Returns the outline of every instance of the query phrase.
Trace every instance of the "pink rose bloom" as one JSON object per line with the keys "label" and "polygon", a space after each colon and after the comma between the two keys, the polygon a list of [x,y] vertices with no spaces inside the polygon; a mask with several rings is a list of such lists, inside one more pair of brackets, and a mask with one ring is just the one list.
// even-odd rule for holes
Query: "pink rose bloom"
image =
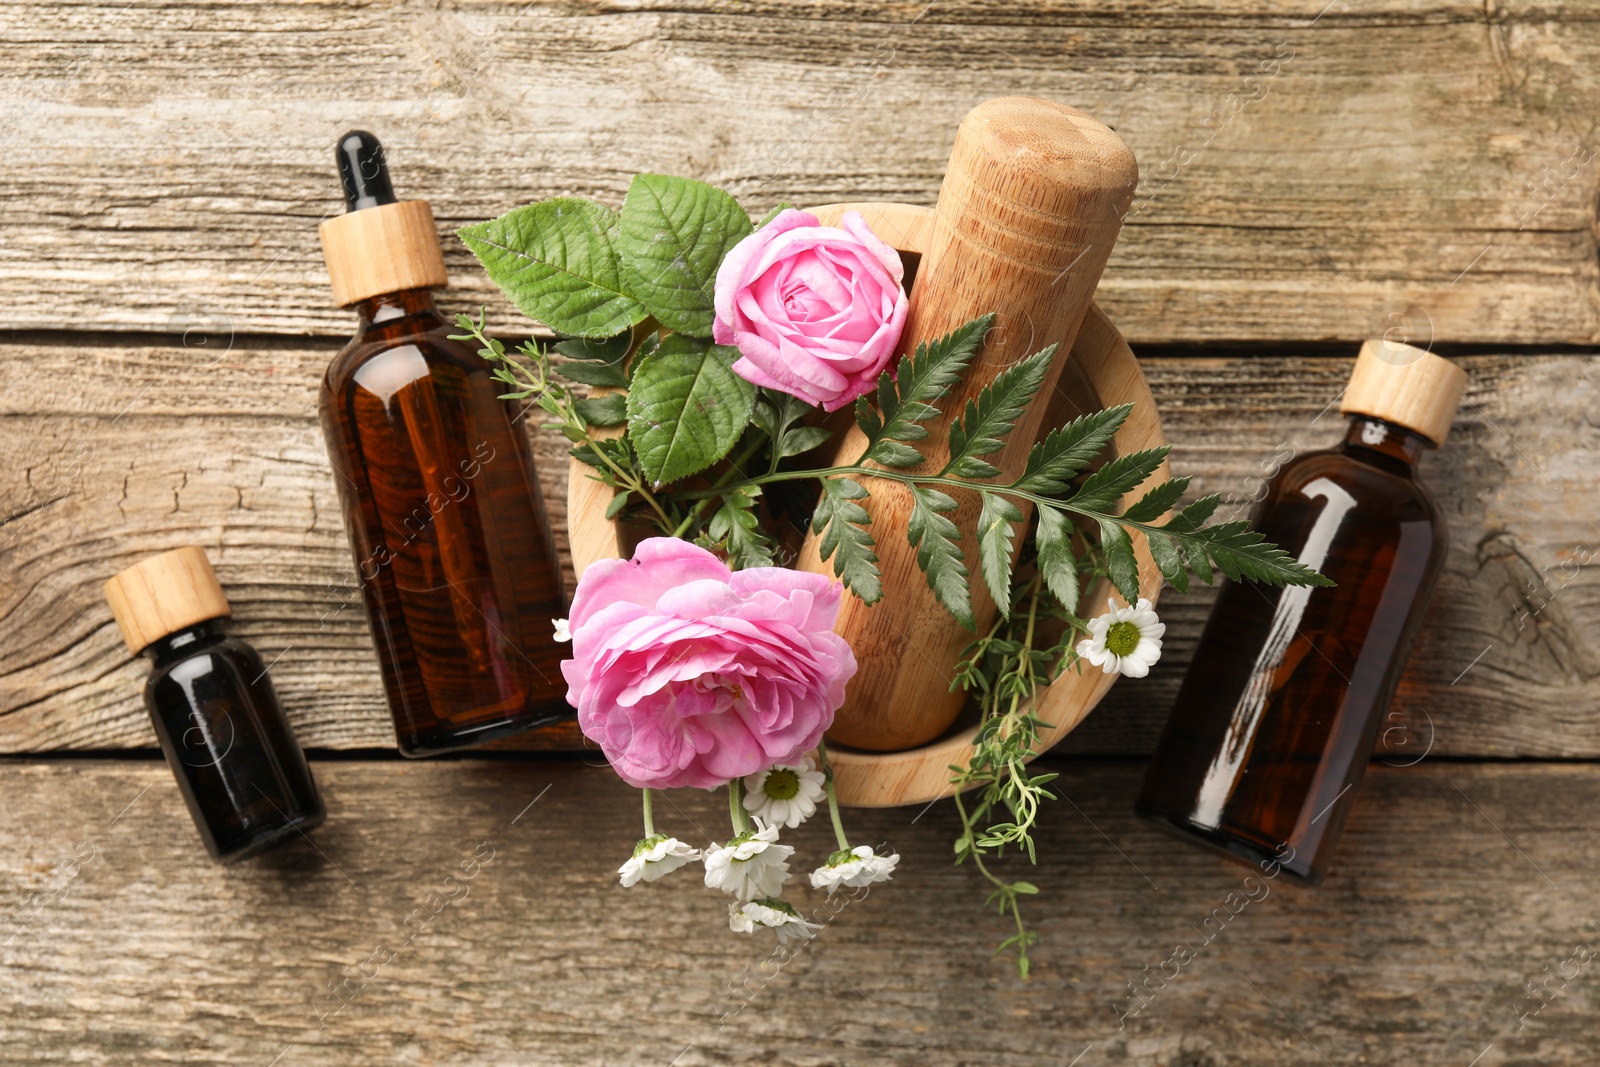
{"label": "pink rose bloom", "polygon": [[741,354],[733,369],[755,385],[775,388],[832,412],[875,388],[877,378],[893,355],[908,313],[900,255],[872,233],[859,212],[845,212],[841,228],[821,226],[815,215],[788,208],[735,246],[724,258],[715,282],[713,339],[718,343],[737,346]]}
{"label": "pink rose bloom", "polygon": [[561,665],[583,734],[600,745],[617,774],[636,788],[715,787],[780,763],[793,763],[818,744],[844,699],[846,684],[858,668],[848,643],[833,632],[842,586],[823,575],[772,567],[732,571],[713,554],[678,538],[651,538],[640,543],[631,560],[602,560],[589,566],[577,588],[569,621],[574,657]]}

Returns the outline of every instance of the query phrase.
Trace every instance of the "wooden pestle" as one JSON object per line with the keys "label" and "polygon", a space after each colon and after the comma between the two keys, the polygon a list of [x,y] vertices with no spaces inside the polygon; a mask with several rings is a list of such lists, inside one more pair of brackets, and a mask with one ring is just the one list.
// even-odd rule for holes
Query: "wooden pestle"
{"label": "wooden pestle", "polygon": [[[917,445],[929,458],[920,473],[939,471],[948,458],[948,426],[1001,370],[1054,342],[1058,353],[1035,402],[1016,424],[1002,452],[987,458],[1011,478],[1019,475],[1133,196],[1138,170],[1132,152],[1110,128],[1071,107],[1035,98],[1005,97],[979,104],[960,124],[938,200],[931,241],[918,270],[899,352],[906,353],[974,318],[993,311],[998,318],[966,377],[939,406],[942,414],[926,423],[930,436]],[[881,562],[883,597],[871,607],[846,594],[835,630],[851,643],[860,667],[828,737],[842,744],[873,751],[901,750],[928,742],[948,729],[965,701],[962,693],[949,691],[954,665],[973,635],[952,618],[930,590],[905,535],[912,502],[908,489],[887,480],[869,479],[871,527]],[[996,609],[978,572],[975,526],[979,505],[974,494],[957,492],[960,508],[950,516],[964,532],[964,556],[973,575],[973,611],[980,633],[992,624]],[[867,444],[858,427],[850,426],[834,462],[853,463]],[[798,566],[831,575],[832,565],[819,559],[818,536],[808,535]]]}

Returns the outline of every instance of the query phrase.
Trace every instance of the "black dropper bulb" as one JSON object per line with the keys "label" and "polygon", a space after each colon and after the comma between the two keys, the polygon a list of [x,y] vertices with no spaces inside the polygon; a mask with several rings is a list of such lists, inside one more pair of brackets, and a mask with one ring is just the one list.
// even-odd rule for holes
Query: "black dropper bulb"
{"label": "black dropper bulb", "polygon": [[373,134],[360,130],[351,130],[339,139],[336,149],[336,157],[342,181],[347,209],[353,211],[397,202],[390,180],[382,146]]}

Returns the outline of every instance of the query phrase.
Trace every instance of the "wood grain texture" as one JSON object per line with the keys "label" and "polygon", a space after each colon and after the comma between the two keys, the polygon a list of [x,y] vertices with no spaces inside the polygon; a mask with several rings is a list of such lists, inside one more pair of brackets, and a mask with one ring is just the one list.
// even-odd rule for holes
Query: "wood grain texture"
{"label": "wood grain texture", "polygon": [[[840,803],[877,807],[917,804],[950,794],[949,768],[970,763],[977,724],[918,748],[900,752],[872,753],[833,748],[830,753]],[[1131,351],[1101,311],[1091,304],[1071,351],[1070,372],[1083,375],[1103,408],[1127,403],[1135,405],[1112,442],[1116,453],[1124,455],[1165,444],[1149,388]],[[1047,752],[1073,731],[1103,699],[1120,677],[1090,670],[1065,674],[1039,693],[1033,702],[1036,715],[1047,725],[1039,730],[1035,752]],[[1139,593],[1153,604],[1160,604],[1164,582],[1144,535],[1135,531],[1130,536],[1136,561]],[[1050,402],[1045,427],[1061,425],[1074,416],[1071,394],[1062,386]],[[1087,587],[1085,595],[1092,604],[1111,594],[1110,582],[1100,578]],[[1143,485],[1123,497],[1118,508],[1129,507],[1142,496]],[[1164,462],[1145,484],[1172,477]],[[948,686],[949,674],[929,662],[928,668]]]}
{"label": "wood grain texture", "polygon": [[[346,333],[317,251],[316,222],[339,207],[330,147],[347,127],[367,126],[386,140],[400,195],[430,198],[444,233],[538,197],[578,193],[618,203],[633,171],[681,173],[729,186],[759,213],[774,204],[873,199],[932,204],[959,117],[983,99],[1017,92],[1071,103],[1114,127],[1141,159],[1141,191],[1101,291],[1102,305],[1131,339],[1365,338],[1406,319],[1413,337],[1514,342],[1600,342],[1595,123],[1600,111],[1600,16],[1592,6],[1546,0],[1486,4],[1413,0],[1328,5],[1324,0],[1115,0],[1094,4],[951,2],[505,2],[215,5],[169,0],[0,5],[0,298],[6,327],[182,330],[201,323],[242,333]],[[452,237],[446,257],[464,303],[488,302],[501,323],[513,314]]]}
{"label": "wood grain texture", "polygon": [[[947,466],[949,430],[1005,371],[1051,345],[1057,347],[1040,380],[1038,396],[1052,397],[1131,202],[1138,168],[1126,144],[1097,120],[1079,111],[1034,97],[1003,97],[974,107],[958,128],[927,244],[917,249],[920,259],[897,352],[903,358],[987,313],[995,316],[964,378],[951,388],[925,426],[917,473],[937,474]],[[845,745],[892,753],[925,744],[947,732],[965,701],[925,659],[939,665],[959,660],[972,635],[944,608],[917,562],[936,542],[932,533],[920,548],[898,537],[880,537],[876,549],[883,593],[872,606],[855,597],[841,602],[836,630],[853,647],[859,667],[829,733]],[[1048,404],[1025,406],[1010,435],[984,462],[1008,479],[1019,477],[1042,427]],[[880,480],[860,504],[876,531],[906,530],[916,511],[912,489]],[[979,500],[971,494],[958,495],[947,519],[961,531],[959,558],[978,561]],[[976,632],[986,632],[998,612],[985,582],[971,582],[969,621]],[[867,450],[869,440],[859,427],[851,424],[831,447],[832,465],[854,464]],[[832,574],[832,566],[821,559],[822,537],[812,530],[795,564],[802,570]],[[1011,501],[1023,521],[1033,513],[1029,501]]]}
{"label": "wood grain texture", "polygon": [[[0,518],[0,705],[0,750],[13,752],[154,745],[139,698],[145,667],[128,659],[100,596],[100,582],[145,554],[191,542],[206,547],[233,604],[235,629],[263,652],[302,742],[315,747],[388,747],[393,743],[325,452],[314,418],[316,384],[332,350],[286,344],[213,353],[158,344],[84,347],[68,344],[0,345]],[[1434,751],[1463,756],[1600,756],[1600,587],[1594,566],[1600,542],[1593,476],[1600,467],[1600,362],[1584,356],[1474,356],[1461,360],[1472,380],[1448,447],[1424,460],[1423,472],[1451,521],[1449,564],[1398,699],[1420,736],[1431,716]],[[1195,476],[1193,491],[1248,496],[1292,452],[1333,445],[1343,434],[1335,403],[1352,363],[1345,359],[1220,358],[1143,360],[1173,453],[1173,472]],[[1167,654],[1143,685],[1119,685],[1065,744],[1069,752],[1150,752],[1211,601],[1205,591],[1163,599]],[[565,554],[565,454],[557,434],[535,441],[544,492]]]}
{"label": "wood grain texture", "polygon": [[[1592,964],[1553,991],[1537,1015],[1524,983],[1573,972],[1576,945],[1595,946],[1593,886],[1600,874],[1600,774],[1594,767],[1423,765],[1369,776],[1329,882],[1315,890],[1247,878],[1251,871],[1156,834],[1129,814],[1141,767],[1066,765],[1042,838],[1030,915],[1044,939],[1028,984],[987,955],[1006,927],[983,911],[981,879],[949,862],[954,810],[860,812],[849,822],[861,840],[889,845],[903,858],[893,881],[835,913],[814,943],[781,968],[770,964],[771,941],[726,933],[726,904],[687,869],[653,885],[620,890],[612,871],[639,832],[635,794],[606,771],[563,762],[315,763],[330,818],[311,838],[232,869],[207,863],[166,767],[156,762],[100,761],[1,765],[0,920],[0,1063],[411,1064],[981,1064],[1167,1067],[1320,1064],[1586,1064],[1600,1036],[1600,994]],[[662,821],[695,842],[720,833],[726,816],[716,795],[672,792]],[[816,820],[792,834],[802,870],[832,846]],[[1147,1005],[1119,1026],[1118,1009],[1138,1008],[1127,983],[1148,981]],[[1163,965],[1182,943],[1197,954],[1187,966]],[[797,906],[820,907],[818,894],[794,890]]]}
{"label": "wood grain texture", "polygon": [[[1406,763],[1420,747],[1462,756],[1593,756],[1595,727],[1581,724],[1600,703],[1600,643],[1594,632],[1600,613],[1600,507],[1590,486],[1600,463],[1600,434],[1591,415],[1600,396],[1600,362],[1582,355],[1526,359],[1458,358],[1470,379],[1448,445],[1424,458],[1419,476],[1434,491],[1449,522],[1451,545],[1446,566],[1391,710],[1390,758]],[[1337,444],[1346,428],[1335,408],[1352,364],[1346,360],[1217,359],[1213,360],[1145,360],[1144,366],[1174,450],[1173,472],[1194,476],[1191,493],[1220,492],[1231,504],[1220,516],[1245,518],[1268,478],[1295,454]],[[1153,749],[1214,596],[1202,586],[1196,595],[1164,597],[1165,654],[1142,688],[1118,686],[1063,746],[1063,751],[1144,753]]]}
{"label": "wood grain texture", "polygon": [[[106,577],[152,553],[189,544],[205,547],[235,610],[231,628],[263,652],[302,744],[389,748],[394,741],[330,467],[316,415],[316,389],[333,349],[256,349],[207,354],[205,349],[149,347],[104,350],[62,345],[29,350],[44,359],[30,371],[0,358],[9,395],[0,402],[0,454],[8,458],[0,500],[0,584],[3,624],[29,636],[0,650],[0,705],[20,714],[4,716],[7,750],[149,746],[155,741],[139,701],[147,665],[115,653],[122,645],[98,589]],[[533,434],[549,517],[565,559],[565,444],[554,431]],[[576,745],[576,732],[566,727],[524,736],[523,746]]]}
{"label": "wood grain texture", "polygon": [[318,227],[334,303],[345,308],[371,298],[415,288],[437,289],[447,285],[448,277],[437,235],[437,227],[427,201],[407,200],[347,212],[327,218]]}
{"label": "wood grain texture", "polygon": [[[1136,359],[1104,314],[1091,304],[1071,351],[1070,374],[1083,379],[1083,387],[1070,380],[1054,390],[1043,426],[1053,428],[1082,413],[1074,396],[1107,407],[1129,402],[1136,405],[1114,439],[1115,451],[1125,454],[1164,444],[1156,408]],[[919,747],[890,752],[868,752],[839,747],[830,737],[830,759],[841,804],[878,807],[922,803],[949,794],[949,766],[967,764],[978,727],[974,724]],[[588,466],[575,459],[569,464],[568,533],[574,570],[581,577],[588,565],[599,559],[624,557],[626,540],[614,522],[604,517],[613,491],[590,476]],[[1094,671],[1064,675],[1041,694],[1035,706],[1048,727],[1040,730],[1037,752],[1047,751],[1078,726],[1111,687],[1116,677]],[[897,242],[903,250],[921,251],[931,211],[870,204],[873,213],[906,235]],[[1131,534],[1142,595],[1158,604],[1164,583],[1143,534]],[[927,670],[948,687],[950,676],[925,650],[918,649]],[[1110,592],[1110,583],[1099,579],[1087,594],[1092,604]],[[1164,480],[1172,475],[1164,462],[1150,480]],[[1123,507],[1140,498],[1140,488],[1125,496]],[[829,222],[827,209],[819,209],[821,218]]]}

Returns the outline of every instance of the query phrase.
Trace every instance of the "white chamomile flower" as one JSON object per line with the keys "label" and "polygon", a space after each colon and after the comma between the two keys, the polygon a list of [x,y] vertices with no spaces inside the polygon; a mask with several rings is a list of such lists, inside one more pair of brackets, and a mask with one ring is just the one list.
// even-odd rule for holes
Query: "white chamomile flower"
{"label": "white chamomile flower", "polygon": [[808,755],[797,765],[777,765],[744,778],[744,806],[747,811],[773,825],[794,828],[815,813],[824,796],[825,775],[816,769],[812,759]]}
{"label": "white chamomile flower", "polygon": [[563,618],[553,618],[552,623],[554,638],[557,642],[572,642],[572,637],[569,626],[569,619]]}
{"label": "white chamomile flower", "polygon": [[830,894],[843,887],[857,888],[889,880],[899,860],[898,854],[879,856],[868,846],[858,846],[852,849],[839,850],[831,855],[827,864],[811,873],[810,881],[813,888],[826,888]]}
{"label": "white chamomile flower", "polygon": [[632,857],[618,869],[622,887],[631,887],[640,881],[653,882],[700,856],[700,852],[674,837],[656,835],[642,839],[637,843]]}
{"label": "white chamomile flower", "polygon": [[743,903],[730,903],[730,928],[733,932],[750,933],[758,926],[775,930],[781,945],[793,939],[809,939],[815,936],[815,931],[821,928],[821,924],[807,921],[801,918],[789,903],[783,900],[767,898]]}
{"label": "white chamomile flower", "polygon": [[1076,648],[1077,653],[1106,674],[1119,673],[1127,677],[1142,678],[1149,674],[1149,668],[1159,660],[1165,626],[1160,622],[1149,600],[1140,598],[1135,607],[1117,607],[1115,600],[1108,600],[1109,612],[1087,622],[1087,627],[1091,636],[1080,641]]}
{"label": "white chamomile flower", "polygon": [[725,845],[710,848],[704,853],[705,885],[710,888],[723,890],[744,901],[777,896],[788,876],[788,858],[795,852],[792,847],[778,843],[778,829],[757,818],[756,829],[739,834]]}

